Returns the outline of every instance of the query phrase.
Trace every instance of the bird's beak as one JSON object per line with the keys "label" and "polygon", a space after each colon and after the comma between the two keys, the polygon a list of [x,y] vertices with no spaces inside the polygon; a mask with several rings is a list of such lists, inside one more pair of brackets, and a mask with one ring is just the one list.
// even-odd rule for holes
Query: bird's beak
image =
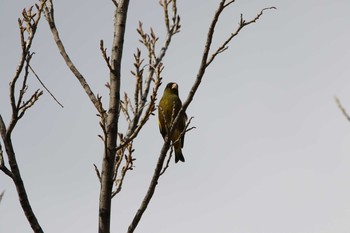
{"label": "bird's beak", "polygon": [[179,86],[175,83],[173,83],[171,87],[171,89],[177,89],[178,87]]}

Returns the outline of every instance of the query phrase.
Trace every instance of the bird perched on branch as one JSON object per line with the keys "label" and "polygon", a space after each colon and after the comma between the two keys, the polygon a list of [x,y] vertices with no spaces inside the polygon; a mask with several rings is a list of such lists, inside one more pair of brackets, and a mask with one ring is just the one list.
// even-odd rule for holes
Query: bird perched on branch
{"label": "bird perched on branch", "polygon": [[[182,103],[179,97],[178,88],[178,84],[171,82],[167,84],[162,97],[159,103],[158,110],[158,119],[159,127],[162,137],[165,139],[176,117],[182,106]],[[187,117],[186,113],[183,113],[180,118],[177,124],[173,133],[170,137],[171,142],[172,141],[175,153],[175,164],[179,161],[186,162],[182,153],[182,149],[184,144],[184,138],[185,134]]]}

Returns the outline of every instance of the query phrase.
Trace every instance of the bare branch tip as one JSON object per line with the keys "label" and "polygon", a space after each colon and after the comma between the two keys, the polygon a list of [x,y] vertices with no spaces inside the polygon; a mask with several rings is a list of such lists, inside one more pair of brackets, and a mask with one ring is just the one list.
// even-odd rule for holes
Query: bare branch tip
{"label": "bare branch tip", "polygon": [[96,174],[100,182],[101,182],[101,176],[99,170],[96,165],[97,164],[93,164],[93,165],[95,169]]}
{"label": "bare branch tip", "polygon": [[350,116],[347,112],[346,110],[342,105],[339,99],[335,96],[336,97],[334,97],[338,107],[346,118],[347,118],[348,121],[350,121]]}

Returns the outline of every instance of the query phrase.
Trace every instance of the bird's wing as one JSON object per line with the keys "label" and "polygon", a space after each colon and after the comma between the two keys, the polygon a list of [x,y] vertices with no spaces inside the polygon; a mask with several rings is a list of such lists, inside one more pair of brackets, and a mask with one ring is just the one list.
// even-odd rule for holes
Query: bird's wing
{"label": "bird's wing", "polygon": [[164,104],[163,98],[162,98],[159,104],[158,109],[158,123],[160,132],[163,138],[165,138],[166,134],[167,134],[164,117],[165,117],[164,114],[165,114],[163,110],[162,106],[164,106],[165,102]]}
{"label": "bird's wing", "polygon": [[160,132],[163,138],[165,138],[166,134],[166,130],[164,126],[165,126],[165,122],[162,123],[160,118],[159,120],[158,118],[158,123]]}

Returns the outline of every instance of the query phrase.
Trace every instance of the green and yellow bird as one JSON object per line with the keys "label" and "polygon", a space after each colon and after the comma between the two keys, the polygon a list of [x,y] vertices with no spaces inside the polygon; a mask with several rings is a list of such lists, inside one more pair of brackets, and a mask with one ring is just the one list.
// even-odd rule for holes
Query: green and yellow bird
{"label": "green and yellow bird", "polygon": [[[159,127],[162,137],[165,139],[169,130],[170,130],[171,126],[182,106],[182,103],[179,97],[178,84],[171,82],[167,84],[162,97],[159,103],[158,110],[158,117]],[[174,133],[169,137],[173,143],[175,154],[175,164],[179,161],[186,162],[182,153],[182,149],[184,144],[185,129],[186,125],[187,117],[186,113],[183,113],[179,120],[177,125],[176,125]]]}

